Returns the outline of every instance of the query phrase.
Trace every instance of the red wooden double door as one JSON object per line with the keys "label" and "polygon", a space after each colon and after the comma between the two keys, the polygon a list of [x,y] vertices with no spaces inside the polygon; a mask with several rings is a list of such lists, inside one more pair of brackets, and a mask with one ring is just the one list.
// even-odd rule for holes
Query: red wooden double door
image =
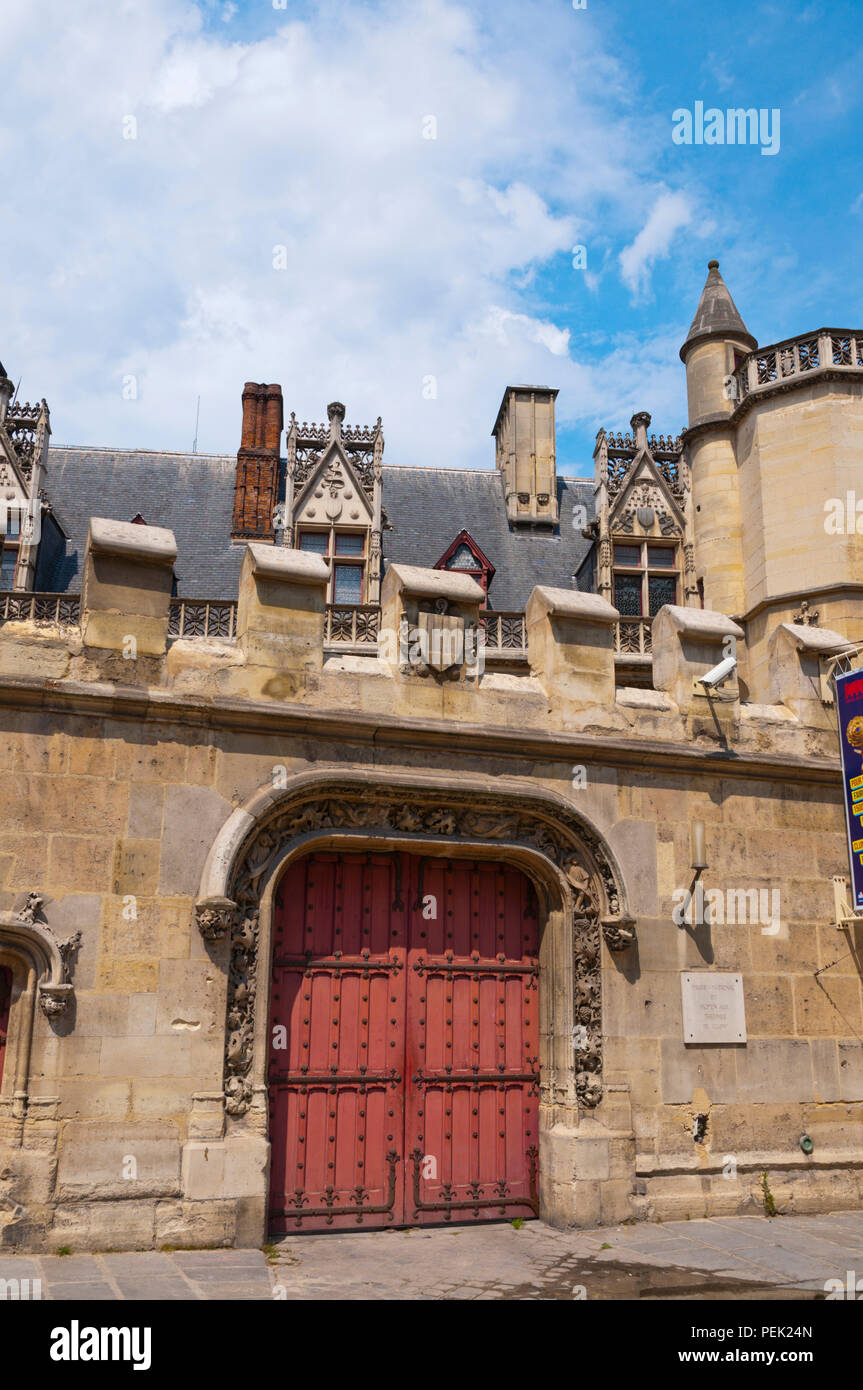
{"label": "red wooden double door", "polygon": [[270,1225],[277,1232],[531,1217],[538,1214],[539,997],[538,916],[534,887],[520,871],[500,864],[391,853],[323,853],[293,862],[282,878],[276,899],[269,1066],[271,1160]]}

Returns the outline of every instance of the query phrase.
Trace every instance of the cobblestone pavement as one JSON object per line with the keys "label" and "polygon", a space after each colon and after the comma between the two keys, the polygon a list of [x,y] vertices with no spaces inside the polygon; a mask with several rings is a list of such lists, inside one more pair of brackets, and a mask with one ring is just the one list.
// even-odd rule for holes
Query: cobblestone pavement
{"label": "cobblestone pavement", "polygon": [[824,1298],[826,1280],[863,1276],[863,1211],[820,1216],[740,1217],[623,1226],[580,1232],[559,1232],[539,1222],[434,1229],[285,1236],[267,1252],[231,1250],[53,1256],[0,1256],[0,1280],[40,1279],[42,1299],[101,1300],[249,1300],[511,1300],[632,1299],[663,1300]]}

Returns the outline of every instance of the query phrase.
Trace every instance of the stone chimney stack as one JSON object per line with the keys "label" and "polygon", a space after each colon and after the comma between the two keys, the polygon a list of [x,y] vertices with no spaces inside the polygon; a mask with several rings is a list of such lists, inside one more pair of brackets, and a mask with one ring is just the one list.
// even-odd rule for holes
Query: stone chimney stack
{"label": "stone chimney stack", "polygon": [[558,393],[556,389],[530,386],[511,386],[506,389],[492,433],[496,441],[496,466],[503,474],[508,521],[516,525],[555,525],[558,520],[555,438],[555,400]]}
{"label": "stone chimney stack", "polygon": [[233,538],[274,539],[273,513],[278,499],[280,444],[283,422],[283,403],[280,385],[246,382],[242,396],[243,407],[241,445],[238,453],[232,531]]}

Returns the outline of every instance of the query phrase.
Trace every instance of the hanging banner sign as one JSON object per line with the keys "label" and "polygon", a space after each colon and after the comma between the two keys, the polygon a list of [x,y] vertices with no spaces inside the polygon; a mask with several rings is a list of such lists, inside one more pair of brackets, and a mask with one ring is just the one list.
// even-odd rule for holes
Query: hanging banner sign
{"label": "hanging banner sign", "polygon": [[863,911],[863,669],[834,675],[841,759],[843,772],[844,800],[850,865],[852,906],[855,911]]}

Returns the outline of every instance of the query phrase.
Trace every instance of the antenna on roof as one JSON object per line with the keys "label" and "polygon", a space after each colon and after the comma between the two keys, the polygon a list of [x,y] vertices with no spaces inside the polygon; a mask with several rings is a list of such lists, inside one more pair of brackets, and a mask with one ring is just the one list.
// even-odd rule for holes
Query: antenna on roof
{"label": "antenna on roof", "polygon": [[197,453],[200,406],[201,397],[198,394],[197,401],[195,435],[192,448],[193,455]]}

